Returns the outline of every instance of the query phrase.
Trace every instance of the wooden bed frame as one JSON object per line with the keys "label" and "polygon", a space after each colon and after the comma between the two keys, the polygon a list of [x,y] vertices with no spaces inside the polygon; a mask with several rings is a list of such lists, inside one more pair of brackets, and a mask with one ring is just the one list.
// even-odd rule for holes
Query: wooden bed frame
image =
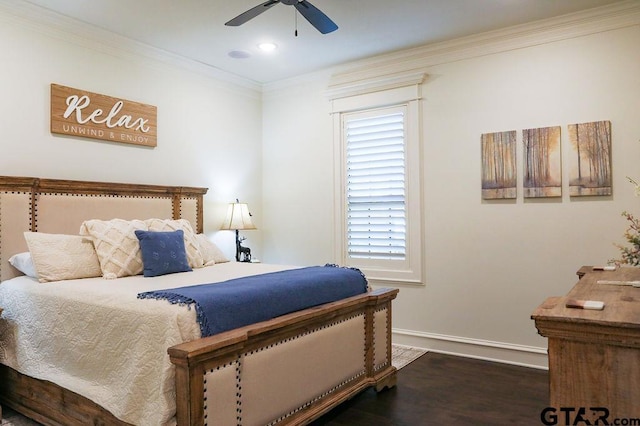
{"label": "wooden bed frame", "polygon": [[[391,303],[398,293],[398,289],[381,289],[361,295],[297,312],[274,319],[167,348],[176,370],[176,421],[179,426],[204,425],[248,425],[307,424],[368,387],[374,386],[378,391],[396,384],[396,370],[391,364]],[[0,176],[0,281],[20,274],[7,263],[10,255],[27,250],[23,231],[77,234],[82,221],[89,219],[109,219],[184,218],[190,220],[197,232],[203,232],[203,198],[206,188],[108,183]],[[0,364],[0,402],[46,425],[126,424],[95,403],[53,383],[29,377]]]}

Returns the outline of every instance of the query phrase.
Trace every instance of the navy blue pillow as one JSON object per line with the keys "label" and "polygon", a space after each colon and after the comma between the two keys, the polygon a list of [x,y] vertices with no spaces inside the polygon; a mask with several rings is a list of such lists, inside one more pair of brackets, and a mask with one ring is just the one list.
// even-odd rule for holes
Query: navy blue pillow
{"label": "navy blue pillow", "polygon": [[184,232],[180,230],[169,232],[157,232],[151,231],[135,230],[135,234],[139,241],[141,250],[143,265],[143,275],[146,277],[151,277],[173,273],[192,271],[192,269],[189,265],[184,242]]}

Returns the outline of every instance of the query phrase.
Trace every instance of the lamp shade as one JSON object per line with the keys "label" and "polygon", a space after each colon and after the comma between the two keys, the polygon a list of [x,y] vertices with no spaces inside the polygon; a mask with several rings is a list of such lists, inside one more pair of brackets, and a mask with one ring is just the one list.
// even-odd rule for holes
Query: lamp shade
{"label": "lamp shade", "polygon": [[248,205],[244,203],[230,203],[228,209],[227,214],[220,229],[225,230],[245,230],[256,229],[255,225],[252,223],[251,216],[249,212]]}

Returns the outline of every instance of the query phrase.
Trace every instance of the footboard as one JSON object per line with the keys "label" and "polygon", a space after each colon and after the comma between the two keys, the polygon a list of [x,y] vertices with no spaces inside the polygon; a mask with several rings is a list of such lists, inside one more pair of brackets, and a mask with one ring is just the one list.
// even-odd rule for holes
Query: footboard
{"label": "footboard", "polygon": [[398,289],[382,289],[287,315],[278,318],[169,348],[169,356],[176,367],[177,425],[243,425],[305,424],[372,385],[378,390],[395,385],[396,370],[391,364],[391,302],[398,293]]}

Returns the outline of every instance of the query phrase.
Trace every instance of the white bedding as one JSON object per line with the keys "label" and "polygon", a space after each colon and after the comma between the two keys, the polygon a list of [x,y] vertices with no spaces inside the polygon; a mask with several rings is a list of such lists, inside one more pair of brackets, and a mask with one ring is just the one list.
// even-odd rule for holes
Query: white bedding
{"label": "white bedding", "polygon": [[175,424],[175,395],[174,370],[167,353],[167,347],[199,338],[200,330],[195,318],[195,310],[157,300],[140,300],[136,297],[138,293],[152,290],[223,281],[236,277],[277,271],[292,268],[287,266],[230,262],[180,273],[145,279],[142,275],[111,280],[96,278],[40,283],[35,279],[23,276],[0,283],[0,304],[4,309],[0,323],[0,362],[28,376],[50,381],[93,400],[123,421],[137,425],[156,425]]}

